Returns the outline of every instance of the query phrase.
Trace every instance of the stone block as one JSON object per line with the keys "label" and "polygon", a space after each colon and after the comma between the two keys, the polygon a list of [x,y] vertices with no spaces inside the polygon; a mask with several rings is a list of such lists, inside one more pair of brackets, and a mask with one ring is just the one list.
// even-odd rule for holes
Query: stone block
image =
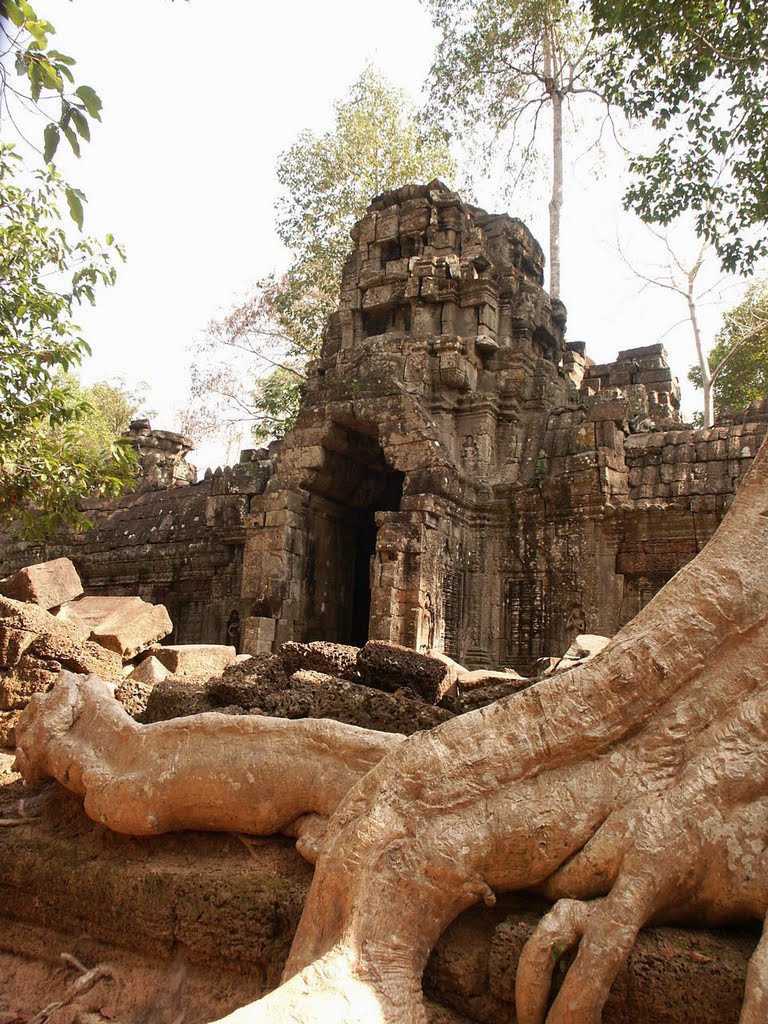
{"label": "stone block", "polygon": [[276,627],[277,621],[274,617],[251,616],[245,619],[243,627],[243,647],[244,651],[251,654],[268,653],[272,651],[275,640]]}
{"label": "stone block", "polygon": [[616,422],[622,422],[627,419],[628,411],[626,402],[620,399],[614,399],[595,403],[589,410],[587,414],[587,422],[594,422],[606,420],[612,420]]}
{"label": "stone block", "polygon": [[83,593],[81,581],[73,563],[67,558],[59,558],[53,560],[25,567],[14,574],[0,581],[0,595],[19,601],[36,604],[47,610],[72,600]]}
{"label": "stone block", "polygon": [[139,613],[146,602],[136,596],[84,596],[64,604],[54,613],[57,619],[73,627],[85,638],[89,638],[92,632],[114,614],[129,616],[134,612]]}
{"label": "stone block", "polygon": [[125,660],[129,660],[173,631],[173,625],[166,609],[163,605],[152,605],[142,601],[140,607],[133,603],[116,609],[91,632],[91,640],[108,650],[116,652]]}
{"label": "stone block", "polygon": [[155,684],[160,682],[167,678],[170,673],[169,669],[154,655],[150,655],[142,660],[131,672],[127,678],[131,681],[144,684]]}
{"label": "stone block", "polygon": [[359,679],[357,664],[359,649],[352,646],[321,641],[302,643],[289,641],[282,644],[279,651],[287,675],[291,676],[297,671],[304,669],[318,672],[355,681]]}
{"label": "stone block", "polygon": [[237,652],[234,646],[206,644],[190,644],[188,645],[173,645],[153,648],[153,656],[175,677],[198,677],[218,675],[235,662]]}
{"label": "stone block", "polygon": [[358,656],[358,667],[363,684],[378,689],[393,692],[405,687],[414,691],[423,699],[434,705],[448,692],[454,681],[447,665],[441,661],[406,647],[385,641],[371,640],[366,643]]}

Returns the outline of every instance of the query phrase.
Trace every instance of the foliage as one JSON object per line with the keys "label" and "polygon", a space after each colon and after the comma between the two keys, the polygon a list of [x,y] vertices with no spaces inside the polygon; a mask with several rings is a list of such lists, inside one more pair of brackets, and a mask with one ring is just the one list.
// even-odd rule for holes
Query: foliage
{"label": "foliage", "polygon": [[67,186],[52,168],[36,172],[31,185],[19,182],[19,161],[11,147],[0,147],[0,415],[0,519],[18,521],[28,534],[39,536],[51,532],[63,523],[84,524],[76,503],[87,495],[117,493],[131,480],[133,460],[123,445],[112,444],[107,452],[88,453],[75,444],[90,407],[72,391],[65,377],[90,350],[72,319],[75,307],[84,301],[93,302],[98,285],[111,285],[115,279],[114,257],[123,253],[110,239],[105,246],[82,235],[73,241],[61,225],[60,210],[67,198]]}
{"label": "foliage", "polygon": [[[49,40],[56,30],[50,22],[39,16],[27,0],[2,0],[0,10],[0,61],[0,116],[6,116],[23,138],[19,114],[30,109],[45,119],[42,154],[45,163],[53,163],[60,141],[64,138],[76,156],[80,155],[81,142],[90,140],[92,121],[101,121],[102,103],[94,89],[87,85],[76,85],[73,70],[76,62],[72,57],[50,47]],[[78,190],[65,185],[64,195],[72,218],[82,228],[84,195]],[[15,80],[9,69],[12,63],[16,73]],[[55,109],[53,118],[49,114],[52,104]]]}
{"label": "foliage", "polygon": [[156,413],[146,407],[146,397],[149,386],[146,382],[141,382],[134,388],[130,388],[122,376],[111,382],[102,380],[84,389],[83,396],[92,411],[89,420],[91,427],[103,436],[110,437],[118,436],[127,430],[132,420],[138,417],[151,418]]}
{"label": "foliage", "polygon": [[751,271],[757,258],[768,251],[764,230],[750,231],[768,220],[768,160],[764,143],[768,129],[768,22],[762,0],[590,0],[589,7],[597,31],[609,42],[593,62],[598,81],[609,101],[619,104],[631,119],[645,119],[657,131],[655,149],[630,161],[635,177],[626,194],[626,203],[648,223],[668,224],[685,210],[696,210],[698,234],[713,244],[725,270]]}
{"label": "foliage", "polygon": [[[709,362],[712,369],[712,381],[717,407],[721,409],[743,410],[753,401],[768,400],[768,279],[761,279],[752,286],[738,305],[725,314],[725,324],[709,354]],[[698,388],[702,388],[702,377],[698,367],[692,367],[688,375],[690,381]]]}
{"label": "foliage", "polygon": [[[503,146],[509,182],[507,192],[511,196],[525,179],[531,177],[541,161],[546,137],[548,170],[553,189],[550,204],[550,290],[556,298],[559,292],[559,255],[560,209],[563,198],[563,141],[566,134],[562,114],[576,95],[597,95],[586,72],[586,59],[591,45],[588,22],[578,5],[564,0],[423,0],[441,37],[430,73],[430,118],[446,125],[464,142],[480,139],[479,126],[488,128],[480,152],[489,165]],[[548,136],[541,133],[548,117],[550,121]]]}
{"label": "foliage", "polygon": [[[325,323],[338,304],[341,272],[350,247],[349,231],[375,195],[412,181],[455,178],[456,168],[441,131],[422,128],[415,107],[404,93],[392,86],[369,64],[344,100],[336,104],[335,127],[321,136],[305,130],[279,160],[277,174],[284,191],[277,205],[277,232],[294,257],[284,276],[271,275],[257,283],[254,293],[221,319],[212,323],[201,349],[202,362],[193,372],[193,392],[198,408],[207,407],[209,423],[214,424],[213,406],[221,400],[227,409],[226,421],[253,421],[255,440],[282,436],[295,419],[306,362],[319,354]],[[232,358],[238,351],[248,356],[246,372],[232,367]],[[243,386],[247,373],[257,382],[251,391]]]}

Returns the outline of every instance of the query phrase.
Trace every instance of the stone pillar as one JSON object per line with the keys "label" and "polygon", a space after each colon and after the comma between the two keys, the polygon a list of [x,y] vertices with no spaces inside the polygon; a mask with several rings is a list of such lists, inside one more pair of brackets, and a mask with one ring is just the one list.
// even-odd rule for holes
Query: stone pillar
{"label": "stone pillar", "polygon": [[257,653],[276,649],[279,644],[296,636],[302,621],[302,585],[306,552],[307,518],[306,513],[307,493],[299,489],[275,491],[252,499],[250,515],[246,518],[246,539],[243,559],[242,604],[251,611],[244,623],[243,653]]}

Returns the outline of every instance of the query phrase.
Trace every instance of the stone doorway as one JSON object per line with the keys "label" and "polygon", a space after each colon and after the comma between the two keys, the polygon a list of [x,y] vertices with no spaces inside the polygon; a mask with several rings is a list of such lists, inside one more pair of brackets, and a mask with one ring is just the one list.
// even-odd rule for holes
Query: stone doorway
{"label": "stone doorway", "polygon": [[308,543],[305,584],[306,606],[304,640],[327,640],[361,646],[368,640],[372,598],[371,589],[378,531],[376,513],[399,511],[402,497],[404,474],[388,467],[376,434],[336,427],[332,450],[326,452],[324,470],[310,483],[311,497],[308,510]]}

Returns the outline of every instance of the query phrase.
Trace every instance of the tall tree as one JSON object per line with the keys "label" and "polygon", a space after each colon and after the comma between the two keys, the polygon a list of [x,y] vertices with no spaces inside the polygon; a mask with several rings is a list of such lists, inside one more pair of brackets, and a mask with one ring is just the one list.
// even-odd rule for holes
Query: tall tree
{"label": "tall tree", "polygon": [[630,161],[634,179],[626,194],[626,203],[648,223],[667,224],[687,210],[695,210],[698,234],[714,245],[724,269],[748,272],[768,249],[764,226],[768,214],[768,16],[761,0],[588,0],[594,26],[607,42],[592,61],[598,84],[609,100],[620,105],[632,120],[648,122],[655,132],[650,150]]}
{"label": "tall tree", "polygon": [[[337,308],[342,265],[350,247],[349,232],[375,195],[408,182],[456,178],[456,168],[441,130],[422,126],[415,105],[369,63],[344,100],[336,103],[334,128],[321,135],[305,130],[279,159],[277,174],[284,191],[277,205],[277,232],[294,257],[285,275],[263,278],[248,298],[211,325],[199,351],[193,390],[195,407],[213,410],[217,404],[224,412],[210,421],[252,421],[256,440],[282,435],[295,418],[306,361],[318,354],[327,317]],[[237,352],[246,355],[246,371],[231,365]]]}
{"label": "tall tree", "polygon": [[564,108],[579,94],[597,95],[585,68],[590,45],[589,25],[577,6],[565,0],[423,0],[442,35],[430,73],[432,116],[447,122],[460,135],[472,137],[481,123],[492,129],[490,149],[495,151],[505,138],[507,167],[516,183],[542,150],[541,124],[548,115],[551,177],[551,195],[549,205],[549,288],[554,299],[560,296],[560,229],[564,192]]}

